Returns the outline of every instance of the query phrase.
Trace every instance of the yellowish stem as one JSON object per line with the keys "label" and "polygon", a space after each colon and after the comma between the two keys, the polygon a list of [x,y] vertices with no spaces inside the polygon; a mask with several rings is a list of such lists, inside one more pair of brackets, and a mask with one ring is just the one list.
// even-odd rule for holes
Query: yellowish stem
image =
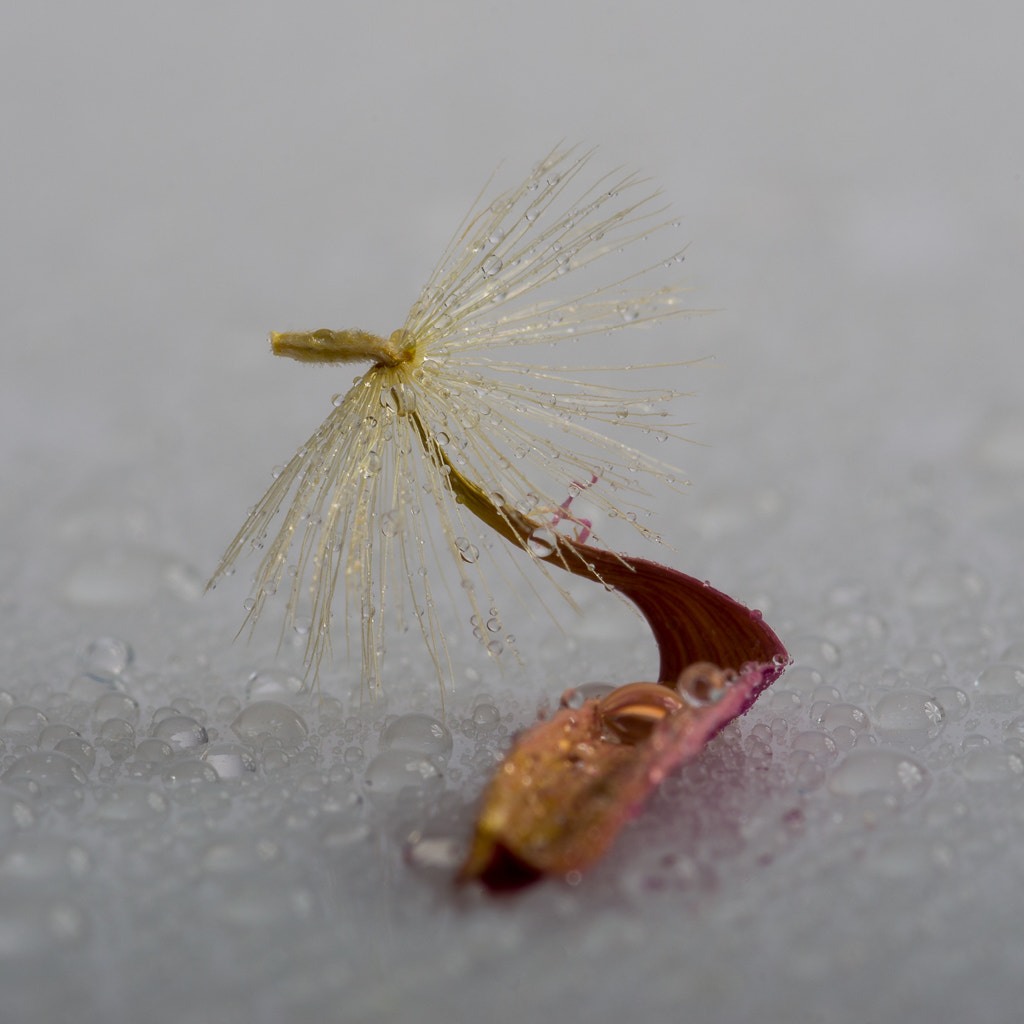
{"label": "yellowish stem", "polygon": [[413,358],[414,348],[406,343],[406,331],[397,330],[387,339],[371,333],[356,329],[337,331],[322,329],[311,332],[270,333],[270,342],[274,354],[304,362],[317,363],[332,363],[369,360],[379,365],[394,367]]}

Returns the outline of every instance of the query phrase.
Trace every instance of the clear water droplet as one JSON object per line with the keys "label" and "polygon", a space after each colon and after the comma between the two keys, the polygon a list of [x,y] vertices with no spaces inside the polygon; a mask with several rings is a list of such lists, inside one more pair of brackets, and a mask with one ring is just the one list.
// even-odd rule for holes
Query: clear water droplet
{"label": "clear water droplet", "polygon": [[482,733],[492,732],[500,726],[501,716],[500,711],[495,705],[488,703],[480,703],[473,708],[472,721],[477,730]]}
{"label": "clear water droplet", "polygon": [[57,751],[43,752],[32,752],[16,759],[0,778],[5,783],[26,789],[34,795],[47,795],[57,790],[68,790],[75,791],[87,783],[87,776],[76,760]]}
{"label": "clear water droplet", "polygon": [[961,766],[962,775],[970,782],[979,784],[1004,783],[1019,780],[1024,774],[1024,759],[1016,753],[1011,753],[991,747],[969,749],[965,754]]}
{"label": "clear water droplet", "polygon": [[1024,668],[1018,665],[1003,663],[997,663],[986,668],[974,681],[971,691],[971,701],[974,706],[982,710],[1001,712],[1015,711],[1024,701]]}
{"label": "clear water droplet", "polygon": [[17,705],[9,710],[4,717],[3,723],[0,727],[0,733],[11,742],[31,745],[35,745],[48,722],[48,718],[44,712],[38,708],[28,705]]}
{"label": "clear water droplet", "polygon": [[946,715],[944,708],[932,695],[912,690],[898,690],[885,695],[877,702],[873,721],[879,734],[890,742],[908,746],[914,749],[924,745],[939,735],[945,725]]}
{"label": "clear water droplet", "polygon": [[375,450],[371,450],[364,458],[360,468],[360,472],[363,477],[368,479],[378,475],[382,467],[382,461],[379,455]]}
{"label": "clear water droplet", "polygon": [[546,527],[539,527],[531,531],[528,540],[528,549],[535,557],[542,558],[550,556],[557,550],[558,542],[557,534],[552,530]]}
{"label": "clear water droplet", "polygon": [[140,711],[138,702],[127,694],[119,692],[110,692],[97,699],[94,704],[92,717],[94,723],[100,723],[111,718],[119,718],[133,725],[138,723]]}
{"label": "clear water droplet", "polygon": [[475,563],[479,556],[479,549],[474,545],[466,537],[457,537],[455,543],[462,561],[469,563]]}
{"label": "clear water droplet", "polygon": [[222,742],[212,744],[203,752],[202,759],[216,770],[218,777],[222,779],[232,779],[243,778],[249,773],[255,772],[258,766],[257,761],[245,747],[236,744]]}
{"label": "clear water droplet", "polygon": [[840,728],[850,729],[856,732],[861,732],[869,728],[870,722],[868,715],[859,707],[850,703],[841,702],[829,704],[817,719],[817,723],[823,728],[831,731]]}
{"label": "clear water droplet", "polygon": [[398,750],[421,754],[446,760],[452,752],[453,744],[451,733],[443,723],[436,719],[423,714],[406,714],[395,719],[382,730],[380,738],[380,750]]}
{"label": "clear water droplet", "polygon": [[894,806],[905,806],[919,799],[928,787],[930,779],[928,771],[916,760],[898,751],[876,747],[866,749],[856,748],[848,753],[841,763],[833,770],[828,782],[828,789],[835,795],[861,797],[871,794],[879,794]]}
{"label": "clear water droplet", "polygon": [[300,715],[288,706],[276,701],[265,700],[256,702],[243,709],[231,724],[231,728],[240,739],[247,743],[257,747],[265,743],[268,738],[276,740],[283,747],[288,750],[296,749],[305,744],[309,731],[308,726]]}
{"label": "clear water droplet", "polygon": [[404,749],[385,749],[369,763],[363,782],[372,797],[387,798],[397,796],[403,789],[434,791],[443,787],[443,775],[439,766],[428,756]]}
{"label": "clear water droplet", "polygon": [[188,750],[203,746],[208,742],[208,735],[203,725],[190,716],[174,714],[166,716],[152,726],[150,730],[150,737],[166,741],[175,751]]}
{"label": "clear water droplet", "polygon": [[111,637],[101,637],[90,642],[81,652],[78,659],[83,672],[96,672],[104,676],[113,675],[121,675],[133,661],[133,652],[131,647],[126,641]]}

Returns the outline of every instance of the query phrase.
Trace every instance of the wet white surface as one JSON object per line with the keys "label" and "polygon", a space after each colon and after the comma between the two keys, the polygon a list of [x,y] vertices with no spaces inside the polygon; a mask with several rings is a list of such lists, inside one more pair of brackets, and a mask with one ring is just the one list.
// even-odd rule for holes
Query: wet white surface
{"label": "wet white surface", "polygon": [[[4,13],[0,396],[0,655],[0,1017],[5,1021],[398,1021],[664,1018],[852,1022],[1012,1019],[1021,994],[1021,844],[1024,839],[1023,353],[1018,295],[1024,266],[1024,150],[1014,117],[1021,107],[1020,17],[1010,4],[860,5],[837,15],[809,4],[711,9],[530,3],[496,13],[466,3],[350,15],[329,4],[141,7],[106,2],[62,13],[20,4]],[[499,672],[459,620],[449,622],[458,678],[444,704],[415,631],[389,639],[387,698],[361,702],[357,663],[339,656],[318,697],[301,692],[301,643],[268,627],[232,644],[246,595],[245,572],[201,598],[205,578],[277,465],[313,430],[352,375],[271,359],[267,330],[326,326],[394,330],[475,193],[502,157],[513,180],[562,136],[601,144],[603,159],[648,169],[683,216],[696,303],[720,312],[600,348],[600,362],[715,356],[715,368],[679,371],[688,436],[704,444],[671,451],[695,485],[681,498],[660,496],[658,529],[676,550],[643,549],[763,610],[797,659],[792,669],[694,763],[670,778],[604,862],[575,887],[555,880],[500,902],[450,886],[484,779],[510,737],[570,685],[648,678],[657,662],[642,625],[605,594],[578,590],[584,617],[519,614],[514,626],[525,667]]]}

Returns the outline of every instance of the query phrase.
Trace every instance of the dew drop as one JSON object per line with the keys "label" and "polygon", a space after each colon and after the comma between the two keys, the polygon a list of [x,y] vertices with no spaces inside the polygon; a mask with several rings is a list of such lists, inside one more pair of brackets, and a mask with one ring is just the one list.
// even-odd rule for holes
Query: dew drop
{"label": "dew drop", "polygon": [[134,752],[134,760],[139,763],[150,764],[156,764],[173,759],[174,751],[170,744],[164,740],[155,738],[145,738],[137,745]]}
{"label": "dew drop", "polygon": [[995,783],[1003,783],[1020,779],[1024,772],[1024,760],[1017,753],[1010,753],[990,747],[971,748],[965,753],[961,767],[963,775],[969,782],[982,784]]}
{"label": "dew drop", "polygon": [[917,749],[933,739],[943,730],[947,714],[941,704],[932,695],[912,690],[901,690],[886,694],[878,702],[875,709],[874,722],[880,735],[891,742]]}
{"label": "dew drop", "polygon": [[836,795],[860,797],[870,794],[881,794],[884,799],[896,806],[904,806],[917,800],[927,790],[930,779],[927,770],[919,762],[897,751],[883,748],[857,748],[848,753],[842,762],[833,770],[827,788]]}
{"label": "dew drop", "polygon": [[102,675],[121,675],[133,661],[133,652],[131,646],[125,641],[110,637],[103,637],[91,641],[81,652],[78,659],[83,672],[97,672]]}
{"label": "dew drop", "polygon": [[539,499],[536,494],[529,492],[516,502],[516,509],[521,513],[528,514],[537,506]]}
{"label": "dew drop", "polygon": [[453,746],[452,734],[443,723],[427,715],[414,713],[400,716],[385,727],[380,734],[380,750],[397,750],[439,758],[445,760],[450,756]]}
{"label": "dew drop", "polygon": [[246,690],[246,696],[249,701],[253,701],[283,697],[289,697],[302,692],[304,680],[282,668],[270,668],[260,670],[252,674],[249,678]]}
{"label": "dew drop", "polygon": [[551,555],[557,550],[558,540],[556,533],[547,527],[538,527],[531,531],[528,540],[528,549],[535,557],[543,558]]}
{"label": "dew drop", "polygon": [[379,455],[375,450],[371,450],[364,458],[360,467],[360,472],[363,477],[367,479],[374,477],[379,474],[382,466],[382,461]]}
{"label": "dew drop", "polygon": [[205,727],[192,716],[175,714],[164,717],[150,728],[150,737],[166,741],[175,751],[189,750],[205,745],[208,741],[208,737]]}
{"label": "dew drop", "polygon": [[403,415],[415,411],[417,404],[416,392],[402,382],[398,382],[385,390],[381,396],[381,404],[398,415]]}
{"label": "dew drop", "polygon": [[12,742],[26,744],[36,744],[44,728],[48,723],[48,719],[45,713],[38,708],[28,705],[18,705],[10,709],[5,715],[0,733]]}
{"label": "dew drop", "polygon": [[93,707],[93,722],[103,722],[111,718],[119,718],[134,726],[138,723],[140,710],[138,702],[126,694],[118,692],[111,692],[98,698]]}
{"label": "dew drop", "polygon": [[242,710],[231,724],[231,730],[244,742],[258,747],[270,739],[276,740],[283,748],[290,750],[300,748],[306,741],[309,730],[303,718],[291,708],[277,701],[263,700],[251,704]]}
{"label": "dew drop", "polygon": [[465,537],[458,537],[455,542],[458,551],[462,561],[469,563],[475,563],[479,556],[479,549],[474,545]]}
{"label": "dew drop", "polygon": [[372,797],[392,797],[406,789],[434,791],[443,787],[443,775],[438,765],[429,757],[412,751],[400,749],[385,749],[374,758],[367,767],[364,783]]}
{"label": "dew drop", "polygon": [[255,772],[258,766],[256,760],[246,748],[236,744],[222,742],[210,745],[203,753],[202,760],[213,767],[220,779],[230,779],[243,778],[249,773]]}
{"label": "dew drop", "polygon": [[826,765],[830,764],[837,758],[838,748],[834,739],[826,733],[817,731],[806,731],[797,734],[793,742],[793,750],[808,752],[818,764]]}
{"label": "dew drop", "polygon": [[978,709],[1000,712],[1009,712],[1017,709],[1024,698],[1024,670],[1021,666],[1005,663],[997,663],[986,668],[975,680],[971,689],[971,701]]}
{"label": "dew drop", "polygon": [[501,718],[499,709],[495,705],[488,703],[480,703],[473,708],[472,721],[477,730],[482,733],[490,733],[499,727]]}
{"label": "dew drop", "polygon": [[841,703],[830,703],[824,710],[817,719],[817,724],[830,731],[839,728],[850,729],[858,733],[869,728],[870,722],[867,714],[859,707],[853,704],[840,702]]}
{"label": "dew drop", "polygon": [[0,778],[3,782],[26,789],[34,795],[41,794],[48,795],[56,791],[64,790],[75,791],[87,783],[87,776],[76,760],[55,750],[50,752],[34,752],[16,759]]}
{"label": "dew drop", "polygon": [[491,277],[495,276],[502,270],[503,264],[501,259],[495,255],[491,255],[484,260],[481,266],[481,270],[484,276]]}

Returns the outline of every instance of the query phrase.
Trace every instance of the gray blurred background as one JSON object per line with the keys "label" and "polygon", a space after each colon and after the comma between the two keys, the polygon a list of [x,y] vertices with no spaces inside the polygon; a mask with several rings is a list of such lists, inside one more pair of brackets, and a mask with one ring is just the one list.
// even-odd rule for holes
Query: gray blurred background
{"label": "gray blurred background", "polygon": [[[358,326],[387,333],[398,326],[453,230],[495,166],[513,182],[560,139],[600,145],[601,163],[649,172],[681,216],[696,304],[719,312],[662,332],[644,359],[714,357],[715,368],[685,372],[687,435],[703,444],[669,452],[696,485],[662,525],[678,566],[763,607],[786,640],[823,636],[851,650],[833,684],[847,700],[869,702],[865,679],[893,681],[911,651],[950,638],[945,683],[968,690],[978,671],[1019,635],[1024,433],[1020,296],[1024,262],[1021,11],[1014,3],[579,3],[192,3],[29,4],[11,0],[0,16],[0,316],[1,642],[12,705],[67,686],[83,644],[106,633],[131,640],[154,706],[172,673],[212,664],[226,681],[257,658],[231,642],[244,596],[196,598],[226,543],[278,464],[313,430],[341,382],[268,355],[269,329]],[[973,1004],[997,1020],[1021,984],[1007,948],[1022,909],[1012,842],[994,830],[1017,799],[1009,789],[988,818],[947,844],[962,873],[931,880],[948,898],[916,932],[900,929],[935,889],[900,904],[901,868],[864,876],[850,851],[872,841],[816,832],[781,874],[752,870],[727,908],[708,890],[694,906],[629,911],[605,888],[452,919],[443,886],[403,911],[401,881],[364,932],[325,909],[316,927],[320,956],[367,940],[381,955],[342,991],[283,956],[274,974],[295,998],[262,994],[263,979],[232,1003],[232,967],[217,990],[215,957],[193,967],[224,1002],[193,1000],[159,974],[148,987],[138,963],[129,999],[117,957],[96,960],[48,1004],[83,1018],[209,1020],[233,1006],[248,1019],[431,1019],[487,1006],[504,1020],[578,1017],[580,987],[592,986],[587,1017],[609,1021],[628,1008],[731,1021],[786,1012],[793,1021],[928,1019]],[[836,938],[830,906],[837,890],[874,912]],[[579,662],[550,652],[536,692],[557,696],[558,660],[569,676]],[[125,951],[133,938],[96,910],[94,937]],[[1006,716],[973,723],[982,738],[1001,743]],[[875,650],[860,649],[868,614],[885,622]],[[681,931],[700,969],[670,964]],[[569,951],[586,936],[604,936],[581,967]],[[439,919],[446,922],[443,965],[428,950]],[[147,875],[123,849],[109,854],[126,874]],[[600,358],[629,362],[625,333]],[[874,928],[900,936],[899,948],[873,947]],[[184,922],[165,955],[194,939]],[[471,801],[480,781],[467,778],[459,793]],[[987,888],[969,868],[990,865]]]}

